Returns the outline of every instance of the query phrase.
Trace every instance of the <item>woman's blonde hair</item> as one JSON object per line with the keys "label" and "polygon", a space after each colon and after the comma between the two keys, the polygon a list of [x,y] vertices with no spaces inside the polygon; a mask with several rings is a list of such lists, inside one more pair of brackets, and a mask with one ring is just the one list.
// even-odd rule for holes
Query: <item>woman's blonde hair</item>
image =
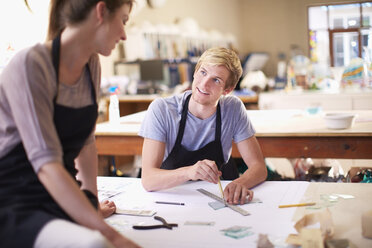
{"label": "woman's blonde hair", "polygon": [[107,8],[110,13],[112,13],[124,4],[128,4],[131,10],[135,0],[51,0],[50,4],[49,21],[47,39],[50,40],[54,39],[65,28],[67,24],[75,24],[80,22],[86,19],[90,11],[97,3],[101,1],[105,3]]}
{"label": "woman's blonde hair", "polygon": [[225,66],[230,73],[230,75],[225,85],[225,89],[234,88],[238,82],[243,72],[240,60],[236,53],[233,50],[221,47],[214,47],[216,48],[211,48],[205,51],[200,58],[197,63],[195,68],[195,72],[197,72],[203,63],[204,64],[216,66]]}

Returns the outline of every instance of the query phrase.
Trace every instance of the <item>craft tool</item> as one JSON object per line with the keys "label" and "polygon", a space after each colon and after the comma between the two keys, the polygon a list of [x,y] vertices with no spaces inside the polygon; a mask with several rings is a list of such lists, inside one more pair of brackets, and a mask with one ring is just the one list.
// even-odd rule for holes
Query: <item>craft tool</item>
{"label": "craft tool", "polygon": [[163,204],[178,205],[185,205],[185,203],[173,202],[158,201],[155,201],[155,203],[159,204]]}
{"label": "craft tool", "polygon": [[183,224],[186,225],[190,225],[205,226],[212,226],[216,223],[215,222],[211,222],[205,221],[207,222],[201,221],[187,221]]}
{"label": "craft tool", "polygon": [[[226,203],[226,206],[235,211],[239,213],[244,216],[250,215],[251,214],[247,211],[235,205],[230,204]],[[215,195],[214,194],[203,189],[198,189],[196,190],[203,194],[207,196],[212,198],[213,199],[218,201],[224,203],[224,199],[221,198]]]}
{"label": "craft tool", "polygon": [[116,209],[115,213],[118,214],[128,215],[141,216],[152,216],[157,212],[150,210],[140,210],[124,209],[116,208]]}
{"label": "craft tool", "polygon": [[283,208],[294,207],[311,206],[312,206],[316,204],[315,202],[309,202],[307,203],[292,204],[284,205],[279,205],[279,208]]}
{"label": "craft tool", "polygon": [[220,178],[218,178],[218,183],[221,194],[225,205],[226,207],[226,201],[224,197],[223,190],[221,185]]}
{"label": "craft tool", "polygon": [[170,230],[174,227],[178,227],[178,224],[174,223],[167,223],[164,218],[163,218],[159,216],[155,216],[154,219],[162,222],[162,224],[156,225],[143,226],[141,225],[132,225],[133,229],[142,230],[146,230],[162,228],[170,229]]}

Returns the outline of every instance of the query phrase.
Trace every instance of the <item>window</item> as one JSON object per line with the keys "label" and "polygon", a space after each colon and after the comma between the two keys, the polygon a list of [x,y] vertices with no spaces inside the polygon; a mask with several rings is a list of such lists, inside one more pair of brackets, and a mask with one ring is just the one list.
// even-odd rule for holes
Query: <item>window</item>
{"label": "window", "polygon": [[372,62],[372,2],[363,2],[359,3],[314,6],[308,7],[308,22],[309,36],[310,58],[312,62],[319,63],[325,63],[331,66],[347,66],[353,58],[360,57]]}
{"label": "window", "polygon": [[24,48],[32,45],[36,43],[45,41],[48,21],[48,6],[49,0],[28,0],[31,10],[30,12],[25,5],[24,1],[0,1],[0,28],[1,32],[0,39],[0,73],[15,53]]}

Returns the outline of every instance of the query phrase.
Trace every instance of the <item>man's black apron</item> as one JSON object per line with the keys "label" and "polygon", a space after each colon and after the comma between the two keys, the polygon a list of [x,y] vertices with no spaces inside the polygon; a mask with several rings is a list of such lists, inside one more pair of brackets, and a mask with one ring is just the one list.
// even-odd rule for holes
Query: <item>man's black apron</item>
{"label": "man's black apron", "polygon": [[221,121],[220,104],[217,105],[216,117],[215,140],[209,143],[203,147],[197,150],[193,151],[189,151],[184,147],[181,144],[184,133],[188,111],[188,105],[191,95],[191,93],[186,99],[182,111],[182,115],[178,132],[175,144],[172,150],[169,154],[165,161],[162,163],[161,168],[170,170],[179,168],[181,167],[194,165],[197,161],[205,159],[213,160],[221,171],[222,173],[222,178],[226,180],[232,180],[237,179],[239,175],[236,167],[231,157],[226,165],[224,162],[223,151],[221,141]]}
{"label": "man's black apron", "polygon": [[[56,218],[60,218],[72,221],[67,215],[52,198],[38,179],[28,159],[22,143],[21,142],[0,160],[0,247],[32,247],[39,231],[49,221]],[[74,179],[77,173],[75,167],[74,160],[80,152],[86,140],[93,130],[97,119],[97,110],[96,95],[88,64],[86,66],[91,86],[91,96],[94,104],[80,108],[72,108],[56,104],[56,96],[54,99],[54,122],[63,150],[63,160],[65,168]],[[53,42],[52,50],[53,64],[55,69],[57,81],[57,93],[58,91],[58,78],[60,43],[60,35]],[[84,192],[90,200],[93,205],[97,208],[98,204],[97,197],[88,191],[84,190]]]}

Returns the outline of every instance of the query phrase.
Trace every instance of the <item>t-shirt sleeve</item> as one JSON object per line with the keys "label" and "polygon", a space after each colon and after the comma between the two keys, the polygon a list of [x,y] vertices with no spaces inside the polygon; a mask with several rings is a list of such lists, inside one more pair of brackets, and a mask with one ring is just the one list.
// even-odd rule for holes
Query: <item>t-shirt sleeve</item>
{"label": "t-shirt sleeve", "polygon": [[235,143],[238,143],[246,139],[251,137],[255,134],[255,130],[248,116],[246,109],[244,105],[240,100],[241,99],[235,98],[237,99],[233,101],[234,103],[235,117],[234,126],[233,139]]}
{"label": "t-shirt sleeve", "polygon": [[54,125],[53,118],[54,107],[53,106],[53,97],[56,89],[52,85],[49,80],[55,82],[52,77],[53,73],[46,72],[51,69],[43,57],[31,50],[24,56],[18,56],[11,64],[7,75],[8,83],[7,82],[5,93],[8,100],[13,119],[20,136],[28,157],[36,172],[40,169],[43,164],[50,162],[62,162],[62,153],[57,133]]}
{"label": "t-shirt sleeve", "polygon": [[150,104],[140,128],[139,135],[142,137],[151,139],[163,142],[166,142],[167,128],[167,123],[166,119],[167,107],[165,101],[161,98],[156,99]]}

